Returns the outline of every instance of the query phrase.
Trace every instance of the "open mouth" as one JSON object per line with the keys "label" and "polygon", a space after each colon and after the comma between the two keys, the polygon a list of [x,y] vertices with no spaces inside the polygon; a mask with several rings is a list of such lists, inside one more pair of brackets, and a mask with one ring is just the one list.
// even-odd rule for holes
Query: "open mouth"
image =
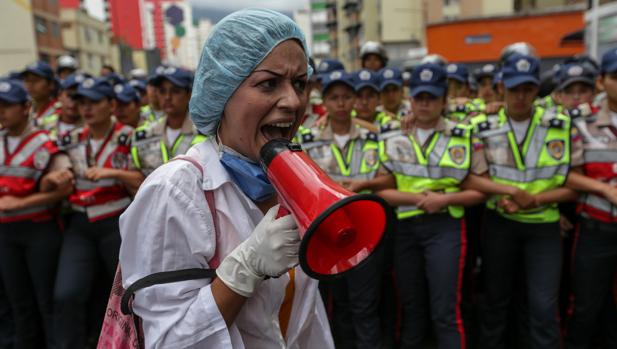
{"label": "open mouth", "polygon": [[261,132],[264,137],[267,141],[274,139],[281,138],[290,139],[292,135],[292,130],[293,122],[279,122],[267,124],[261,127]]}

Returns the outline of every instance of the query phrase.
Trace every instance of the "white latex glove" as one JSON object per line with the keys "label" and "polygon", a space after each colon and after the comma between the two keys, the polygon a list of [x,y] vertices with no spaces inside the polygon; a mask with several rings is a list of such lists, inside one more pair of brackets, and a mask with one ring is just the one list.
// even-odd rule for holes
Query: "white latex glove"
{"label": "white latex glove", "polygon": [[298,258],[300,239],[297,225],[291,215],[285,216],[277,219],[275,218],[279,209],[279,204],[269,210],[246,241],[240,244],[227,256],[223,260],[216,270],[218,278],[235,292],[246,297],[251,297],[260,283],[266,276],[277,277],[283,274],[293,267],[298,264]]}

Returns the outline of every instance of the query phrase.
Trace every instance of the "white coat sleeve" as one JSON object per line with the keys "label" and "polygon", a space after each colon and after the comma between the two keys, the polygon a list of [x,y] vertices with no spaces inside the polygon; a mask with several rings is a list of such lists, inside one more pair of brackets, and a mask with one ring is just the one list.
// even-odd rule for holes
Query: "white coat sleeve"
{"label": "white coat sleeve", "polygon": [[[142,185],[133,202],[120,219],[120,229],[122,237],[120,260],[125,288],[139,279],[152,273],[192,268],[208,268],[207,262],[215,252],[216,236],[211,215],[201,185],[201,174],[192,164],[182,161],[174,161],[153,172]],[[231,348],[238,329],[228,329],[212,295],[209,278],[154,286],[136,292],[132,310],[143,320],[145,343],[147,348]]]}

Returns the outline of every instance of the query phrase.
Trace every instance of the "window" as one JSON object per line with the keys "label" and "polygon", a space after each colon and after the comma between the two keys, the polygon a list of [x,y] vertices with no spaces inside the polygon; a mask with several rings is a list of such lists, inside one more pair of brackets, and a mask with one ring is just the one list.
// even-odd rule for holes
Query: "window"
{"label": "window", "polygon": [[95,68],[94,67],[93,57],[92,54],[88,53],[87,55],[88,67],[91,69]]}
{"label": "window", "polygon": [[102,31],[98,31],[97,29],[98,39],[99,44],[103,44],[103,33]]}
{"label": "window", "polygon": [[47,32],[47,25],[46,20],[40,17],[36,16],[34,18],[35,26],[35,30],[37,33],[44,34]]}
{"label": "window", "polygon": [[53,22],[51,23],[51,27],[52,35],[56,38],[60,38],[61,36],[60,31],[60,27],[58,23],[57,22]]}
{"label": "window", "polygon": [[465,44],[483,44],[490,43],[492,40],[492,36],[489,34],[481,34],[479,35],[470,35],[465,37]]}
{"label": "window", "polygon": [[84,33],[84,37],[87,43],[90,43],[91,41],[90,30],[86,27],[83,28]]}

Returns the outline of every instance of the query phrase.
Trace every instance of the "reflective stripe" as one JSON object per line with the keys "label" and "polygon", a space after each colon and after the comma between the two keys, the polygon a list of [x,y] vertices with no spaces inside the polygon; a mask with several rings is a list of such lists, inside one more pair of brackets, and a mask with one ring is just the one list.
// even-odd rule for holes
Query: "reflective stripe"
{"label": "reflective stripe", "polygon": [[449,137],[447,137],[442,134],[438,134],[438,139],[434,147],[430,152],[428,162],[429,166],[438,166],[443,156],[447,146],[449,142]]}
{"label": "reflective stripe", "polygon": [[33,207],[21,210],[5,211],[0,211],[0,218],[9,218],[33,214],[40,213],[47,211],[49,208],[46,206],[37,206]]}
{"label": "reflective stripe", "polygon": [[15,177],[38,180],[38,178],[42,175],[42,171],[37,170],[32,168],[25,167],[5,166],[0,166],[0,176],[6,176]]}
{"label": "reflective stripe", "polygon": [[491,164],[489,167],[490,176],[515,182],[526,183],[541,179],[550,179],[557,175],[566,176],[569,170],[569,165],[565,164],[554,166],[550,166],[538,168],[529,168],[524,170],[524,172],[512,167]]}
{"label": "reflective stripe", "polygon": [[361,175],[361,169],[362,161],[364,157],[363,147],[365,142],[357,141],[353,143],[352,157],[349,165],[350,175],[355,179],[359,179],[358,176]]}
{"label": "reflective stripe", "polygon": [[162,136],[154,136],[147,138],[137,141],[132,142],[132,146],[137,147],[154,142],[160,141],[161,137]]}
{"label": "reflective stripe", "polygon": [[400,214],[408,212],[411,212],[419,210],[417,207],[418,206],[409,205],[407,206],[401,206],[397,207],[397,212]]}
{"label": "reflective stripe", "polygon": [[536,166],[537,163],[540,156],[541,151],[544,146],[545,139],[548,131],[547,128],[540,125],[536,125],[533,137],[530,143],[526,154],[522,154],[524,157],[524,161],[526,166]]}
{"label": "reflective stripe", "polygon": [[585,163],[603,162],[616,163],[617,161],[617,150],[613,149],[610,150],[606,149],[584,149],[584,159]]}
{"label": "reflective stripe", "polygon": [[191,146],[192,141],[194,137],[195,136],[188,134],[190,135],[184,135],[184,136],[180,143],[175,146],[175,149],[172,149],[172,157],[178,155],[185,154]]}
{"label": "reflective stripe", "polygon": [[17,166],[21,164],[50,139],[45,133],[41,132],[35,136],[21,149],[19,153],[12,158],[10,165]]}
{"label": "reflective stripe", "polygon": [[376,171],[371,171],[373,172],[366,173],[362,173],[356,174],[352,176],[346,176],[338,174],[329,174],[329,176],[332,180],[337,181],[359,180],[368,180],[373,179]]}
{"label": "reflective stripe", "polygon": [[381,140],[385,140],[392,137],[399,136],[403,135],[403,133],[400,129],[396,129],[396,130],[389,131],[382,133],[379,134],[379,139]]}
{"label": "reflective stripe", "polygon": [[478,137],[481,138],[489,138],[509,132],[510,130],[509,124],[504,124],[501,128],[494,130],[489,130],[481,132],[478,133]]}
{"label": "reflective stripe", "polygon": [[[5,143],[1,138],[0,141],[0,163],[3,164],[4,164],[5,160]],[[6,137],[6,134],[3,134],[4,137]]]}
{"label": "reflective stripe", "polygon": [[610,215],[612,215],[613,209],[613,205],[607,200],[601,197],[592,194],[588,194],[586,198],[585,199],[584,203],[589,206],[602,211]]}
{"label": "reflective stripe", "polygon": [[322,146],[328,146],[329,144],[328,142],[322,141],[313,141],[315,142],[303,143],[302,142],[302,147],[304,150],[308,150],[314,148]]}
{"label": "reflective stripe", "polygon": [[117,181],[113,179],[101,179],[97,181],[93,181],[81,178],[78,178],[76,181],[75,188],[78,190],[92,190],[97,188],[106,187],[110,187],[118,185]]}
{"label": "reflective stripe", "polygon": [[[104,167],[105,164],[108,157],[116,150],[117,146],[116,142],[115,142],[112,137],[105,145],[105,147],[98,158],[97,162],[97,166],[100,167]],[[115,138],[115,135],[111,136]]]}
{"label": "reflective stripe", "polygon": [[107,214],[122,210],[130,205],[131,199],[127,197],[117,200],[108,202],[104,204],[96,205],[85,207],[77,205],[72,205],[73,210],[80,212],[85,212],[90,219],[96,218]]}
{"label": "reflective stripe", "polygon": [[408,176],[426,178],[434,179],[451,178],[462,180],[468,175],[468,169],[460,169],[448,167],[428,166],[397,161],[390,161],[392,172],[399,173]]}

